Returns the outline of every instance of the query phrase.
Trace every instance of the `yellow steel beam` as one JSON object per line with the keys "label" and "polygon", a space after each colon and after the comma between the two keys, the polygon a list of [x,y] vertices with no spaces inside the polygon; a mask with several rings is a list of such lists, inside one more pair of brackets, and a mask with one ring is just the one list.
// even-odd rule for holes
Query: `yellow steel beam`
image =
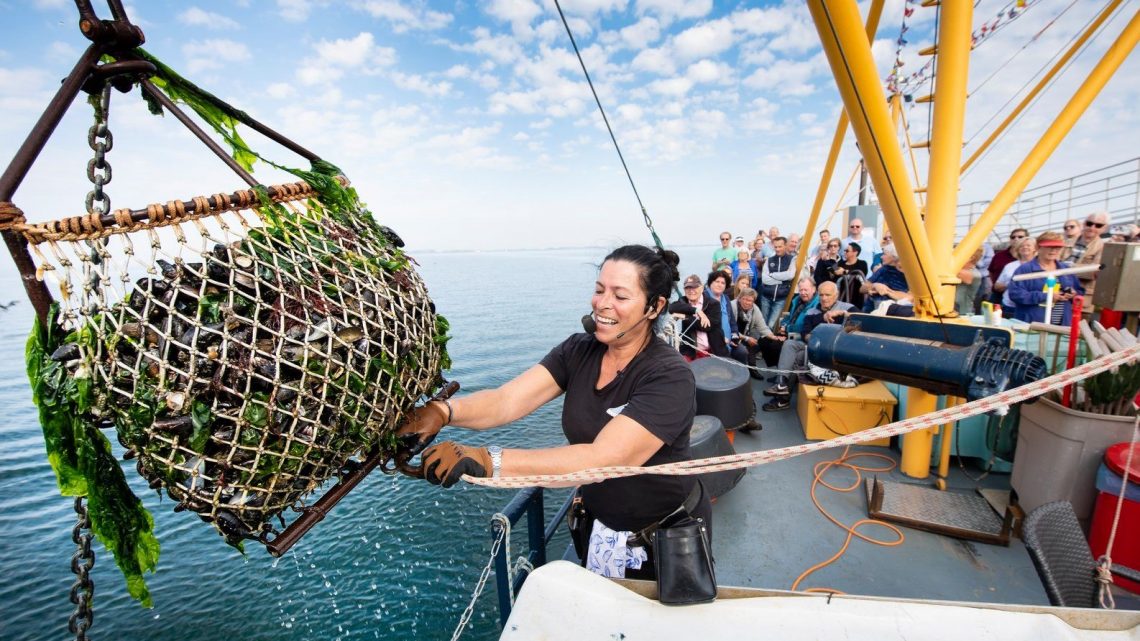
{"label": "yellow steel beam", "polygon": [[887,223],[892,232],[914,300],[916,314],[925,318],[936,315],[941,307],[936,306],[934,296],[940,285],[933,267],[931,247],[918,212],[913,188],[907,175],[903,156],[891,123],[886,100],[855,0],[809,0],[808,5],[848,114]]}
{"label": "yellow steel beam", "polygon": [[978,220],[952,254],[952,271],[956,272],[962,268],[972,254],[981,244],[1061,142],[1140,40],[1140,10],[1138,10],[1123,30],[1037,143],[989,204]]}
{"label": "yellow steel beam", "polygon": [[[846,109],[839,116],[826,164],[818,186],[812,210],[801,241],[803,245],[797,253],[796,268],[796,274],[800,273],[808,255],[816,225],[830,184],[832,180],[834,169],[845,138],[849,121]],[[865,28],[866,38],[872,43],[877,30],[885,0],[873,0],[869,9]],[[789,307],[793,296],[788,296],[785,302],[785,309]]]}
{"label": "yellow steel beam", "polygon": [[909,132],[909,124],[907,120],[905,110],[902,104],[902,96],[896,93],[892,98],[892,102],[899,102],[899,112],[906,145],[910,162],[912,167],[916,188],[915,190],[919,200],[920,213],[925,209],[925,205],[923,193],[925,189],[922,185],[914,149],[915,145],[912,143]]}
{"label": "yellow steel beam", "polygon": [[[959,185],[959,167],[961,160],[973,12],[973,2],[947,2],[941,5],[937,43],[939,54],[935,80],[935,92],[938,97],[933,106],[926,199],[925,223],[934,259],[931,267],[936,270],[942,283],[947,283],[954,274],[946,271],[953,245]],[[954,286],[948,284],[941,286],[937,292],[938,307],[943,310],[953,310]]]}
{"label": "yellow steel beam", "polygon": [[964,173],[992,144],[1027,107],[1036,97],[1064,67],[1090,38],[1122,3],[1124,0],[1112,0],[1061,57],[975,151],[969,157],[961,167],[960,172]]}

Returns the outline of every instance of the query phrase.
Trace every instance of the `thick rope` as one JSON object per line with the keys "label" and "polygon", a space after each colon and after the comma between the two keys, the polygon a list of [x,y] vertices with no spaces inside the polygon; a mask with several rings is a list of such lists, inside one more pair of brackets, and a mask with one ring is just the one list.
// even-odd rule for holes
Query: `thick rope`
{"label": "thick rope", "polygon": [[[77,242],[154,229],[248,208],[253,203],[259,202],[257,194],[252,190],[242,190],[229,195],[217,194],[208,198],[200,196],[190,199],[194,206],[194,212],[189,212],[185,201],[170,201],[165,204],[152,204],[146,207],[147,220],[133,221],[131,209],[120,209],[112,212],[113,223],[105,226],[100,213],[82,215],[43,223],[27,224],[22,211],[11,203],[0,203],[0,231],[12,230],[23,235],[30,244],[34,245],[55,241]],[[314,189],[305,181],[269,187],[273,202],[284,203],[307,199],[315,195]],[[347,185],[347,179],[339,178],[343,185]]]}
{"label": "thick rope", "polygon": [[463,479],[472,484],[495,488],[560,487],[597,483],[604,480],[648,474],[663,475],[694,475],[743,468],[820,451],[898,435],[964,419],[988,412],[998,410],[1057,389],[1140,358],[1140,342],[1124,350],[1110,354],[1049,377],[981,399],[935,412],[823,441],[775,449],[652,466],[618,466],[588,469],[565,474],[523,476],[493,479],[464,475]]}
{"label": "thick rope", "polygon": [[[1134,426],[1122,477],[1120,492],[1117,498],[1114,516],[1105,552],[1098,561],[1097,571],[1098,591],[1098,597],[1101,607],[1107,609],[1115,609],[1115,602],[1110,587],[1113,580],[1111,570],[1112,563],[1111,558],[1123,505],[1125,500],[1124,496],[1128,486],[1130,472],[1136,447],[1140,440],[1140,413],[1134,421]],[[1140,411],[1140,394],[1133,401],[1134,408]]]}

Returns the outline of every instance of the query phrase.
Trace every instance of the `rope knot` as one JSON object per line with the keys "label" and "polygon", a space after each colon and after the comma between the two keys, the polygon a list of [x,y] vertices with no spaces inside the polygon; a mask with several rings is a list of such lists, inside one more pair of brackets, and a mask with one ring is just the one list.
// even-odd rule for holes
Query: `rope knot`
{"label": "rope knot", "polygon": [[22,210],[13,203],[5,201],[0,203],[0,231],[7,231],[16,225],[21,225],[25,223],[26,219]]}

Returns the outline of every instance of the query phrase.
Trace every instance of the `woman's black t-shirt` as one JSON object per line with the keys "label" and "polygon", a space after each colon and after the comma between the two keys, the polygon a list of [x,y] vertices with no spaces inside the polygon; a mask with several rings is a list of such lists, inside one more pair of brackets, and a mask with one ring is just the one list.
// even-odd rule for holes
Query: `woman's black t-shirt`
{"label": "woman's black t-shirt", "polygon": [[[562,421],[564,434],[571,444],[591,443],[612,418],[622,414],[635,421],[665,443],[644,465],[653,465],[690,460],[689,438],[695,412],[695,379],[688,365],[677,352],[655,336],[615,379],[601,389],[596,389],[602,359],[607,347],[590,334],[574,334],[556,347],[540,362],[565,392]],[[580,491],[584,502],[594,516],[613,529],[637,531],[667,516],[683,503],[695,483],[694,476],[641,475],[582,486]]]}

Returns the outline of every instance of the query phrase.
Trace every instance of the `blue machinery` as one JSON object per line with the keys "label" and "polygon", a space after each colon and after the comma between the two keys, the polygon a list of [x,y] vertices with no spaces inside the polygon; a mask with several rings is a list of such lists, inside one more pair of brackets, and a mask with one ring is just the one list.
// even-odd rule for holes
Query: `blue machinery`
{"label": "blue machinery", "polygon": [[1011,349],[1012,336],[1010,330],[1002,328],[853,314],[841,325],[820,325],[812,331],[808,344],[809,359],[813,364],[845,373],[869,377],[911,386],[935,394],[961,397],[971,401],[1043,378],[1047,374],[1044,359],[1023,350]]}

